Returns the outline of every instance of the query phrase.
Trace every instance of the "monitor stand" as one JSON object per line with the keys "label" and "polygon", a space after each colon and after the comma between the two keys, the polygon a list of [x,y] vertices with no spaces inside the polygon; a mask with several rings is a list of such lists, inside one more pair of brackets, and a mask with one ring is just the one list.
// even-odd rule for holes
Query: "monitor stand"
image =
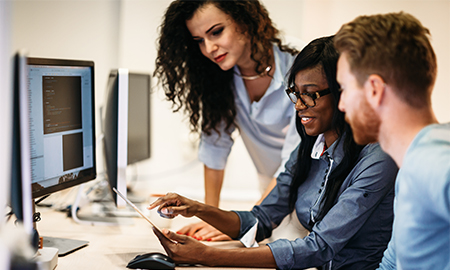
{"label": "monitor stand", "polygon": [[[34,233],[33,238],[33,244],[36,248],[40,246],[42,247],[37,250],[34,260],[39,265],[39,269],[49,269],[53,270],[57,263],[57,257],[61,257],[66,255],[88,245],[89,241],[77,240],[62,238],[56,238],[52,237],[42,236],[42,240],[41,244],[39,238],[40,236],[37,229],[36,221],[33,220]],[[33,213],[36,213],[35,209],[36,209],[34,201],[33,202]]]}
{"label": "monitor stand", "polygon": [[[71,208],[72,217],[74,221],[80,224],[96,225],[105,226],[112,226],[131,225],[133,224],[133,220],[129,218],[125,218],[102,216],[97,215],[93,214],[84,214],[80,217],[77,210],[79,206],[80,199],[83,192],[84,183],[79,186],[79,187],[76,199]],[[45,256],[41,256],[41,258],[50,257],[49,252],[57,249],[58,257],[62,257],[78,250],[88,245],[90,241],[72,239],[51,237],[47,236],[43,236],[42,245],[45,251],[41,250]],[[33,202],[34,211],[35,213],[35,206]],[[37,225],[34,223],[35,229]]]}
{"label": "monitor stand", "polygon": [[74,221],[80,224],[85,224],[95,226],[95,225],[106,226],[116,226],[129,225],[133,225],[134,223],[132,219],[118,216],[109,215],[103,211],[105,215],[100,215],[87,211],[88,213],[79,214],[78,208],[79,208],[81,196],[82,196],[84,188],[84,184],[81,184],[79,187],[77,196],[71,208],[71,214]]}

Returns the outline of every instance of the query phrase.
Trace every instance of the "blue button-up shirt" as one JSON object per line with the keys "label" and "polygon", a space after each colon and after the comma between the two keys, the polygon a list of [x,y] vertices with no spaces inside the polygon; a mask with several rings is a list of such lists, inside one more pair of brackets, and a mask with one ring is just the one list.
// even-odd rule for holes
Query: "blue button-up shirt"
{"label": "blue button-up shirt", "polygon": [[[367,145],[361,152],[357,163],[343,182],[334,205],[322,220],[311,227],[310,222],[318,213],[321,197],[327,183],[329,173],[339,165],[343,157],[343,141],[337,141],[317,158],[313,150],[310,172],[306,180],[298,189],[298,198],[295,205],[295,210],[301,224],[311,232],[307,237],[290,241],[286,239],[281,239],[269,244],[278,268],[283,269],[294,269],[323,266],[327,269],[375,269],[380,261],[391,235],[393,216],[393,202],[395,177],[398,169],[393,160],[376,144]],[[277,185],[261,204],[253,208],[251,212],[245,211],[237,211],[241,221],[240,239],[258,220],[256,240],[260,241],[270,236],[273,229],[278,226],[285,216],[289,215],[289,187],[293,177],[293,167],[297,159],[298,147],[292,154],[286,165],[286,170],[277,177]]]}

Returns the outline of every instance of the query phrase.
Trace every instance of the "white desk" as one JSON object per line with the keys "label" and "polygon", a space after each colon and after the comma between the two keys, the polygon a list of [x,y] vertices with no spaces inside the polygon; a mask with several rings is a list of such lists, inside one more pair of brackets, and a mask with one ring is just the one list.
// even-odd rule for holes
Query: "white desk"
{"label": "white desk", "polygon": [[[165,253],[157,238],[153,233],[148,223],[143,218],[132,218],[134,225],[110,226],[99,226],[81,225],[76,223],[64,213],[55,211],[47,208],[38,207],[37,211],[41,212],[42,220],[36,224],[40,235],[90,241],[89,245],[63,257],[58,257],[58,265],[56,269],[68,270],[73,269],[103,269],[107,270],[116,269],[125,269],[128,262],[138,254],[150,252],[160,252]],[[237,241],[225,242],[205,242],[205,244],[226,248],[239,247],[243,247],[241,243]],[[185,219],[181,217],[177,217],[172,224],[171,228],[179,228],[183,224],[194,222],[193,219]],[[226,268],[215,267],[212,269],[233,269],[228,267]],[[178,269],[191,268],[189,267],[176,267]],[[207,267],[197,266],[196,268],[209,268]]]}

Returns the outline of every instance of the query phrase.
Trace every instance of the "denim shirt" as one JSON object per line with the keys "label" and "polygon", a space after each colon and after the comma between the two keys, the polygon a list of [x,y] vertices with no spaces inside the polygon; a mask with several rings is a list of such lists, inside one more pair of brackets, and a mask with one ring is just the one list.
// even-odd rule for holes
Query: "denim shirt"
{"label": "denim shirt", "polygon": [[[313,158],[310,172],[306,180],[298,189],[298,198],[295,205],[295,209],[300,223],[311,232],[305,238],[292,241],[285,239],[279,239],[269,245],[279,269],[294,269],[323,266],[327,269],[374,269],[378,266],[391,235],[393,218],[394,183],[398,169],[394,162],[387,154],[383,152],[378,144],[371,144],[364,147],[356,164],[342,184],[334,205],[322,220],[311,226],[310,222],[318,213],[321,195],[327,183],[329,173],[339,165],[344,155],[342,140],[336,142],[330,147],[317,159]],[[241,223],[239,239],[258,221],[256,239],[260,241],[271,236],[272,230],[278,226],[285,216],[289,215],[289,187],[292,179],[298,151],[298,147],[292,154],[285,167],[285,171],[278,176],[276,186],[260,205],[255,206],[251,211],[236,211],[240,218]]]}

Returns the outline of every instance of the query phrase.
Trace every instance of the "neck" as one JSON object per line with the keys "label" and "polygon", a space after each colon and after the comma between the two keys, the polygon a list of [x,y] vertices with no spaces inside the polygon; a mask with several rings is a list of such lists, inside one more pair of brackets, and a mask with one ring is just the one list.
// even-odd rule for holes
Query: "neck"
{"label": "neck", "polygon": [[331,130],[324,132],[324,137],[327,149],[329,147],[337,140],[338,136],[337,132],[334,130]]}
{"label": "neck", "polygon": [[426,106],[425,108],[421,109],[414,108],[399,101],[395,106],[391,106],[392,110],[387,110],[382,117],[379,134],[379,141],[383,150],[393,158],[399,168],[402,166],[404,157],[410,145],[419,132],[425,127],[431,124],[438,123],[438,122],[430,106]]}
{"label": "neck", "polygon": [[269,63],[267,63],[263,64],[262,71],[260,72],[256,72],[255,69],[257,65],[257,63],[251,58],[250,54],[249,54],[245,61],[241,61],[237,63],[237,66],[242,76],[251,76],[258,75],[265,70],[268,66],[272,66],[271,72],[268,73],[272,75],[274,68],[274,56],[272,55],[270,59]]}

